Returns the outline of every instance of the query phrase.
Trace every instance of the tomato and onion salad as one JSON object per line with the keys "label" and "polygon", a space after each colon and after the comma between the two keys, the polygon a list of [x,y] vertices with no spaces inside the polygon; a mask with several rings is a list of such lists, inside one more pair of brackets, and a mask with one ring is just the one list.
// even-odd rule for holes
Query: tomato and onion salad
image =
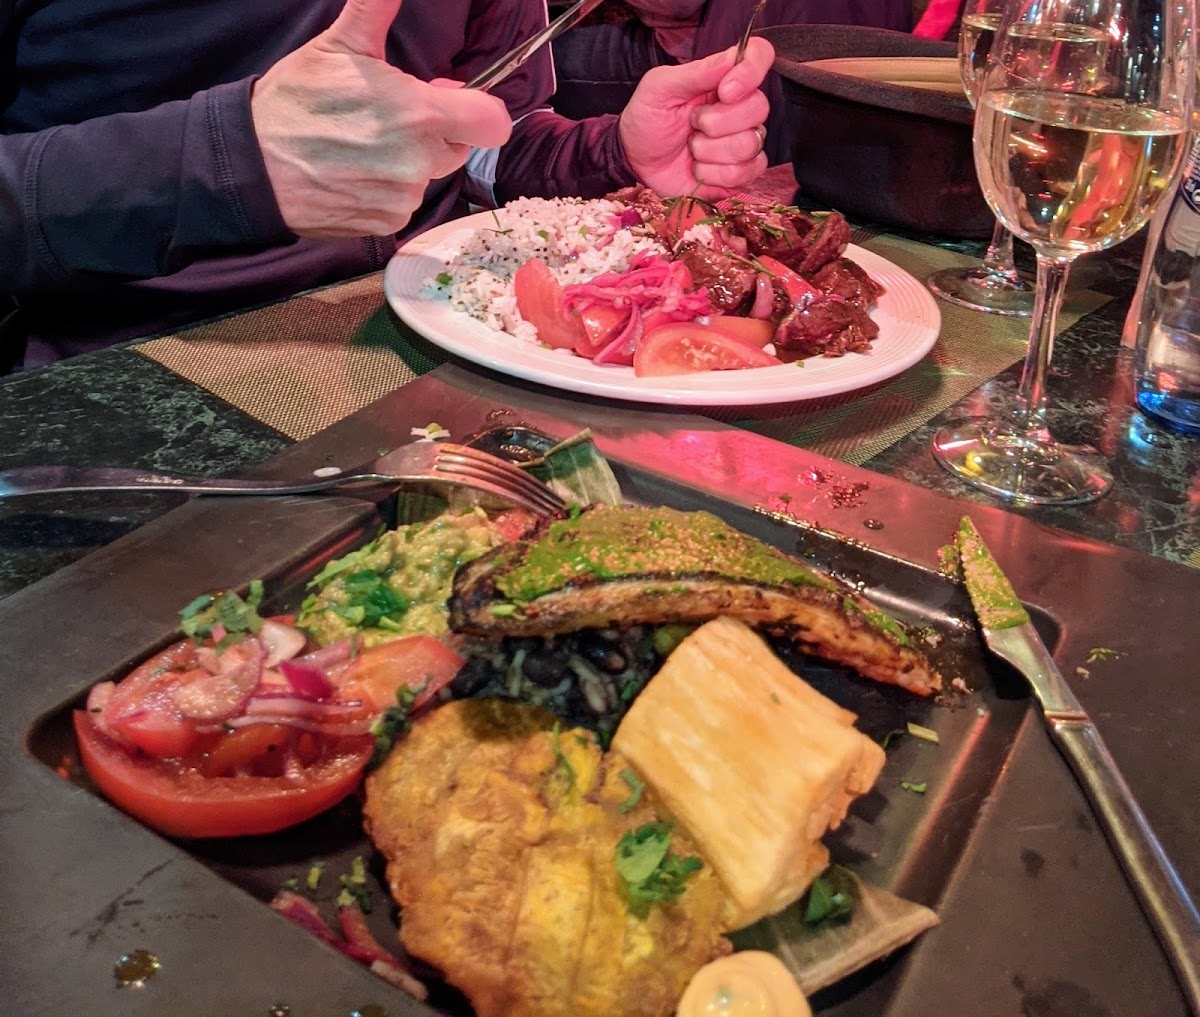
{"label": "tomato and onion salad", "polygon": [[356,789],[374,752],[381,725],[394,731],[408,714],[429,704],[461,668],[462,659],[438,639],[427,635],[407,636],[357,652],[350,639],[309,651],[307,637],[284,619],[266,619],[258,630],[231,636],[219,625],[201,641],[181,640],[153,656],[118,683],[101,683],[91,690],[85,710],[75,711],[74,726],[84,769],[98,789],[114,803],[160,833],[183,838],[224,837],[273,832],[309,819],[336,804]]}

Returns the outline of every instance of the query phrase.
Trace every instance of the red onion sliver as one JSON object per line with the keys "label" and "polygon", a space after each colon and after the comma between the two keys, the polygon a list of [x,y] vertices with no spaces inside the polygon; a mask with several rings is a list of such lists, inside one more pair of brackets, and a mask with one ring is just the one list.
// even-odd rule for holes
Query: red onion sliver
{"label": "red onion sliver", "polygon": [[356,722],[340,723],[334,720],[311,719],[292,715],[263,715],[233,717],[217,725],[196,727],[198,732],[204,734],[214,733],[261,724],[284,726],[329,737],[349,737],[369,734],[372,722],[368,717]]}
{"label": "red onion sliver", "polygon": [[297,663],[312,663],[324,670],[350,659],[353,654],[353,644],[348,636],[331,644],[297,658]]}
{"label": "red onion sliver", "polygon": [[774,289],[768,276],[760,272],[755,278],[755,296],[753,304],[747,316],[751,318],[766,319],[770,317],[774,301]]}
{"label": "red onion sliver", "polygon": [[428,990],[425,985],[404,969],[394,962],[376,960],[370,964],[370,970],[375,974],[386,981],[417,999],[423,1001],[428,998]]}
{"label": "red onion sliver", "polygon": [[298,660],[284,660],[279,663],[279,669],[293,692],[302,699],[318,701],[328,699],[334,691],[333,686],[320,666],[310,661]]}
{"label": "red onion sliver", "polygon": [[267,648],[267,656],[263,666],[268,668],[276,666],[283,661],[292,659],[303,649],[307,641],[307,636],[297,628],[272,619],[263,620],[259,636]]}
{"label": "red onion sliver", "polygon": [[259,640],[250,637],[236,646],[230,648],[219,658],[224,668],[217,674],[209,675],[175,689],[172,696],[176,708],[187,718],[200,721],[219,721],[239,714],[249,701],[261,677],[265,648]]}
{"label": "red onion sliver", "polygon": [[113,681],[99,683],[90,689],[86,704],[87,711],[94,714],[100,713],[106,706],[111,698],[116,686]]}

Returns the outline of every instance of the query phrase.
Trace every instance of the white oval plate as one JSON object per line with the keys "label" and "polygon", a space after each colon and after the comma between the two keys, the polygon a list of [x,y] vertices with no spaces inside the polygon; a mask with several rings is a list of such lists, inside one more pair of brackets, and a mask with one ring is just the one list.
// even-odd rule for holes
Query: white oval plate
{"label": "white oval plate", "polygon": [[595,364],[568,351],[556,351],[490,328],[466,314],[453,309],[448,300],[428,287],[471,234],[493,222],[490,212],[467,216],[434,228],[409,242],[391,258],[384,275],[384,292],[391,307],[402,320],[438,347],[494,371],[568,391],[637,402],[700,406],[769,404],[805,400],[848,392],[891,378],[919,362],[935,344],[940,328],[940,313],[932,294],[910,274],[885,259],[853,245],[845,253],[886,287],[871,315],[881,328],[870,352],[833,358],[813,357],[795,364],[664,377],[636,378],[631,367]]}

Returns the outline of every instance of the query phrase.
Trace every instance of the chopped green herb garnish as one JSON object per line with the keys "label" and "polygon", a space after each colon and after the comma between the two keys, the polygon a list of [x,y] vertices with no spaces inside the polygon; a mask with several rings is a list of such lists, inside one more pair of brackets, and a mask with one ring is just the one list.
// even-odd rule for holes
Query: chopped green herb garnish
{"label": "chopped green herb garnish", "polygon": [[290,877],[284,881],[282,885],[286,889],[294,891],[299,889],[299,879],[296,877]]}
{"label": "chopped green herb garnish", "polygon": [[447,286],[451,284],[453,280],[451,273],[443,272],[436,276],[436,282],[440,285]]}
{"label": "chopped green herb garnish", "polygon": [[365,865],[361,856],[356,856],[352,862],[350,872],[339,877],[341,888],[335,903],[339,908],[357,906],[365,913],[370,912],[373,905],[370,893],[366,885],[367,881]]}
{"label": "chopped green herb garnish", "polygon": [[849,917],[853,909],[852,883],[844,871],[835,866],[831,867],[813,882],[808,892],[807,903],[803,920],[807,925],[814,926],[822,923],[843,920]]}
{"label": "chopped green herb garnish", "polygon": [[369,730],[375,740],[372,755],[368,763],[368,769],[373,769],[380,765],[389,753],[397,737],[409,728],[409,713],[416,696],[424,686],[414,689],[402,685],[396,692],[397,705],[384,710],[374,721]]}
{"label": "chopped green herb garnish", "polygon": [[928,786],[927,782],[913,782],[905,780],[900,782],[900,787],[904,790],[917,794],[924,794],[928,791]]}
{"label": "chopped green herb garnish", "polygon": [[1117,650],[1105,647],[1094,647],[1089,650],[1085,663],[1090,664],[1103,660],[1118,659],[1124,655],[1122,651]]}
{"label": "chopped green herb garnish", "polygon": [[380,624],[385,621],[395,621],[406,613],[410,605],[409,599],[404,593],[389,586],[384,575],[377,572],[364,570],[343,575],[342,583],[345,599],[343,603],[329,605],[332,611],[355,626],[374,627],[387,627]]}
{"label": "chopped green herb garnish", "polygon": [[542,229],[536,231],[536,235],[540,237],[543,241],[549,241],[550,233],[546,230]]}
{"label": "chopped green herb garnish", "polygon": [[560,743],[561,726],[557,721],[552,728],[552,746],[555,759],[555,765],[565,778],[568,792],[574,790],[576,777],[575,772],[570,762],[562,751]]}
{"label": "chopped green herb garnish", "polygon": [[620,773],[620,777],[628,784],[631,789],[630,797],[619,806],[619,812],[626,813],[631,811],[639,802],[645,789],[645,784],[632,770],[625,768]]}
{"label": "chopped green herb garnish", "polygon": [[490,606],[490,613],[497,617],[511,617],[516,613],[517,605],[510,603],[501,603]]}
{"label": "chopped green herb garnish", "polygon": [[308,891],[315,892],[318,888],[326,863],[320,860],[312,862],[305,879],[305,886]]}
{"label": "chopped green herb garnish", "polygon": [[219,625],[225,634],[219,645],[224,646],[237,641],[237,637],[246,633],[257,634],[261,629],[263,620],[257,612],[263,598],[263,583],[258,579],[251,581],[245,600],[232,590],[216,594],[206,594],[196,598],[180,611],[180,628],[184,635],[198,643],[209,637]]}
{"label": "chopped green herb garnish", "polygon": [[880,743],[882,748],[886,750],[895,738],[904,736],[907,733],[901,729],[893,729],[886,734]]}
{"label": "chopped green herb garnish", "polygon": [[687,879],[704,865],[697,856],[681,857],[670,852],[670,824],[657,822],[645,824],[623,835],[616,848],[615,865],[623,881],[631,913],[640,918],[646,918],[653,903],[667,903],[675,900],[683,893]]}
{"label": "chopped green herb garnish", "polygon": [[917,724],[910,721],[906,725],[907,733],[921,740],[937,744],[940,742],[937,732],[929,728]]}

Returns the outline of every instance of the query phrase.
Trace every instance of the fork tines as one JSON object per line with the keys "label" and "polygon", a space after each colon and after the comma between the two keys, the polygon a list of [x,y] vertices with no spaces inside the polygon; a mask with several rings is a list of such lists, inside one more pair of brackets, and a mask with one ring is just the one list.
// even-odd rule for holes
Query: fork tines
{"label": "fork tines", "polygon": [[543,515],[561,516],[566,513],[566,503],[544,483],[508,461],[466,446],[440,445],[434,468],[439,473],[490,484],[496,493],[507,496],[515,502]]}

